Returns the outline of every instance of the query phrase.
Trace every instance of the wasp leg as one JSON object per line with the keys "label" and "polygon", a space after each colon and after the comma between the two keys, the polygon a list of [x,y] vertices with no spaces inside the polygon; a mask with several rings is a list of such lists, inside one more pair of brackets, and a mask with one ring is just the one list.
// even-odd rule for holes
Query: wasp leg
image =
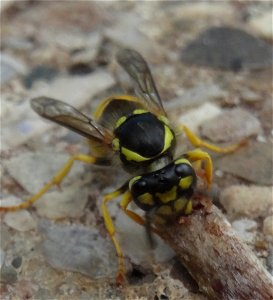
{"label": "wasp leg", "polygon": [[0,207],[0,211],[4,211],[6,212],[10,211],[14,211],[27,208],[30,206],[44,195],[49,189],[55,185],[60,185],[62,181],[70,171],[74,161],[80,161],[85,163],[92,164],[96,163],[96,158],[88,155],[82,154],[77,154],[79,155],[72,156],[50,181],[41,188],[40,191],[27,200],[20,204],[15,206],[4,207]]}
{"label": "wasp leg", "polygon": [[224,147],[219,147],[215,145],[202,140],[190,130],[187,126],[183,125],[181,125],[180,128],[185,134],[187,138],[193,146],[198,147],[203,147],[208,149],[214,152],[219,153],[228,153],[233,152],[247,142],[244,140],[236,144]]}
{"label": "wasp leg", "polygon": [[[128,209],[127,208],[127,207],[132,200],[132,197],[130,192],[128,190],[124,195],[120,203],[120,206],[127,216],[137,223],[143,226],[146,226],[146,221],[140,216],[136,213]],[[160,235],[158,230],[156,228],[152,227],[151,226],[151,231],[159,235]]]}
{"label": "wasp leg", "polygon": [[116,277],[116,281],[118,285],[120,285],[124,282],[125,276],[125,269],[124,256],[122,252],[121,248],[115,236],[115,234],[116,230],[109,212],[107,208],[107,202],[108,202],[119,196],[125,192],[124,188],[126,187],[122,185],[122,187],[104,196],[101,208],[102,208],[102,212],[106,228],[112,240],[115,247],[118,258],[118,272]]}
{"label": "wasp leg", "polygon": [[205,152],[200,149],[195,149],[184,154],[183,156],[193,162],[198,161],[202,161],[206,162],[204,164],[205,176],[209,187],[211,186],[212,180],[213,166],[212,161],[210,155],[206,152]]}

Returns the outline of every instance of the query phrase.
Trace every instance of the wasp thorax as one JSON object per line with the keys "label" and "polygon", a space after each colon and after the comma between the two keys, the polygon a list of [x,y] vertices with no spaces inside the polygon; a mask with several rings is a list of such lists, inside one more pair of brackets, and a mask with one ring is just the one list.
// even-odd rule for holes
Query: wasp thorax
{"label": "wasp thorax", "polygon": [[144,110],[135,110],[132,114],[125,118],[123,116],[117,121],[115,130],[114,132],[116,137],[113,142],[113,149],[119,151],[122,162],[126,164],[134,164],[146,162],[153,160],[167,152],[172,150],[175,143],[175,137],[173,132],[169,125],[160,118],[149,112]]}

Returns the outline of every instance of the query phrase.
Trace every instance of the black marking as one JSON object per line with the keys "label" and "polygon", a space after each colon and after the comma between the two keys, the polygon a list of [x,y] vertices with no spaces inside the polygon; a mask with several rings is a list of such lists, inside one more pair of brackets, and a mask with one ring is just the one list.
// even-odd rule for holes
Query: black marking
{"label": "black marking", "polygon": [[175,171],[178,176],[183,176],[184,178],[186,173],[187,174],[191,175],[191,173],[192,167],[188,164],[184,163],[179,163],[181,164],[177,164],[175,168]]}
{"label": "black marking", "polygon": [[164,142],[165,132],[164,125],[156,116],[149,112],[145,113],[132,115],[122,124],[115,131],[116,136],[119,138],[121,148],[124,147],[143,156],[147,158],[151,158],[161,153],[164,147]]}
{"label": "black marking", "polygon": [[[131,192],[135,203],[142,209],[146,211],[151,209],[151,206],[140,202],[138,198],[141,194],[149,193],[154,196],[155,206],[159,206],[163,203],[155,196],[157,192],[158,193],[164,193],[170,191],[175,185],[177,188],[177,199],[183,196],[188,199],[192,196],[196,182],[196,175],[194,169],[188,164],[183,163],[177,164],[173,162],[162,168],[162,169],[146,174],[143,174],[140,179],[136,180],[131,187]],[[191,185],[186,189],[181,189],[179,186],[179,181],[183,178],[191,175],[193,179]],[[179,169],[179,175],[178,171]]]}

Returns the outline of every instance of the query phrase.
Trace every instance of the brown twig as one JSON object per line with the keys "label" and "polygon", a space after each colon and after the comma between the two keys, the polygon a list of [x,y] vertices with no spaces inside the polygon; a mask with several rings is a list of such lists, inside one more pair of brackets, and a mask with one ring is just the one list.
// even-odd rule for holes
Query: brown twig
{"label": "brown twig", "polygon": [[198,284],[200,289],[211,299],[235,300],[266,300],[273,299],[273,285],[271,276],[258,260],[248,246],[243,243],[233,230],[228,222],[218,208],[212,205],[208,214],[203,210],[197,210],[191,215],[169,226],[160,226],[160,234],[167,243],[173,248],[182,264],[187,268],[189,272]]}

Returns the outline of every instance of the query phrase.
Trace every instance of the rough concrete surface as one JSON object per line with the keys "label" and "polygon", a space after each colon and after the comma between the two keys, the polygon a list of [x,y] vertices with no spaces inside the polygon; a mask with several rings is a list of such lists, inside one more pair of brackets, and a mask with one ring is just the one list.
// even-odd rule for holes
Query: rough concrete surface
{"label": "rough concrete surface", "polygon": [[[88,152],[88,146],[82,138],[66,129],[41,119],[30,108],[29,99],[39,96],[48,96],[67,102],[90,117],[102,99],[123,91],[133,94],[132,85],[114,59],[119,47],[129,47],[141,52],[149,64],[169,118],[175,124],[185,121],[192,130],[208,141],[223,146],[245,140],[245,144],[233,154],[211,154],[215,167],[212,195],[216,204],[224,213],[241,239],[249,245],[261,263],[272,275],[272,184],[272,145],[273,141],[272,112],[272,20],[267,14],[273,9],[269,1],[197,1],[193,3],[180,1],[21,1],[1,2],[1,197],[4,205],[23,201],[49,180],[70,155]],[[77,162],[59,189],[55,187],[31,208],[14,213],[1,213],[0,276],[0,298],[4,300],[17,299],[151,299],[157,300],[168,299],[203,300],[208,299],[184,268],[178,265],[169,246],[159,239],[154,253],[145,239],[145,230],[121,214],[117,199],[108,205],[126,258],[127,279],[124,286],[116,287],[115,280],[117,262],[115,251],[104,225],[101,212],[101,201],[103,196],[125,182],[129,177],[115,165],[110,169],[95,167]],[[184,136],[180,133],[177,154],[192,148]]]}

